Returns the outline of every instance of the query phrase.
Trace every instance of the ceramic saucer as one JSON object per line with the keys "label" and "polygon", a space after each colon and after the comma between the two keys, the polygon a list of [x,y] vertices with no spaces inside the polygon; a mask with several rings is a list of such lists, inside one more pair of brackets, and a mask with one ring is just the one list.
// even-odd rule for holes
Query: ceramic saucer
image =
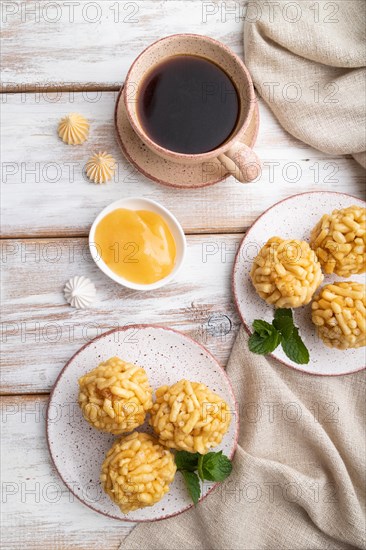
{"label": "ceramic saucer", "polygon": [[[186,489],[182,475],[177,473],[169,491],[160,502],[151,507],[142,508],[125,515],[120,510],[103,491],[99,480],[101,467],[107,451],[117,437],[94,429],[83,419],[78,403],[78,379],[101,362],[113,356],[118,356],[129,362],[143,366],[147,373],[150,383],[154,390],[160,386],[174,384],[184,377],[205,384],[220,395],[228,404],[232,413],[232,421],[219,447],[215,451],[221,450],[232,459],[237,445],[239,424],[236,402],[231,384],[224,370],[213,356],[202,346],[187,336],[174,330],[152,325],[131,325],[119,329],[115,329],[99,336],[84,346],[73,356],[60,373],[51,394],[47,414],[47,436],[50,453],[56,468],[64,482],[71,492],[86,505],[101,514],[120,520],[138,522],[159,520],[174,516],[192,507],[193,503]],[[205,498],[215,486],[215,482],[205,482],[202,486],[201,500]],[[146,422],[139,430],[152,432]]]}
{"label": "ceramic saucer", "polygon": [[[273,318],[273,308],[267,305],[265,301],[261,299],[255,291],[250,278],[250,272],[253,260],[267,240],[274,235],[287,239],[292,238],[309,241],[311,230],[325,213],[330,213],[336,209],[342,209],[354,205],[365,208],[365,202],[352,196],[335,192],[309,192],[290,197],[274,205],[260,216],[247,232],[238,250],[233,272],[233,292],[237,307],[245,327],[250,335],[253,331],[252,326],[254,319],[263,319],[270,323]],[[304,307],[300,307],[293,310],[295,324],[299,327],[302,338],[310,352],[310,362],[306,365],[299,365],[287,358],[280,345],[271,355],[284,364],[297,370],[311,374],[318,375],[337,376],[356,372],[365,368],[365,348],[341,350],[325,346],[317,334],[315,327],[311,321],[311,304]],[[333,275],[326,275],[321,286],[331,283],[343,281],[342,277]],[[360,283],[364,283],[364,274],[352,276],[351,280]]]}
{"label": "ceramic saucer", "polygon": [[[186,188],[195,188],[208,186],[220,182],[229,176],[229,173],[217,158],[201,164],[191,165],[180,164],[168,161],[163,159],[150,150],[140,139],[132,128],[128,119],[122,95],[123,86],[117,98],[115,113],[115,125],[119,144],[126,158],[143,174],[147,177],[159,183],[173,187]],[[241,141],[252,149],[256,141],[259,127],[259,112],[257,102],[248,128]]]}

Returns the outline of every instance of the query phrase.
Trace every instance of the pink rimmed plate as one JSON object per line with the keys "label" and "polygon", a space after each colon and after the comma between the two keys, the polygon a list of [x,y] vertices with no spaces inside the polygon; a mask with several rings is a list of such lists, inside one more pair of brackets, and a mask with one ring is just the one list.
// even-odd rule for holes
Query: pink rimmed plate
{"label": "pink rimmed plate", "polygon": [[[232,458],[236,449],[238,434],[238,419],[236,403],[230,382],[225,372],[212,355],[203,347],[192,339],[174,330],[150,325],[132,325],[105,333],[84,346],[73,356],[60,373],[51,394],[47,414],[47,437],[51,457],[60,476],[70,491],[87,506],[104,515],[117,519],[134,522],[153,521],[167,518],[178,514],[190,508],[192,503],[183,482],[182,475],[178,472],[168,494],[156,505],[124,515],[103,491],[99,481],[100,469],[106,453],[114,441],[118,437],[100,432],[91,427],[83,418],[77,402],[78,394],[78,378],[102,362],[113,356],[118,356],[124,360],[137,364],[146,370],[150,383],[154,390],[163,384],[171,385],[183,378],[203,383],[216,392],[229,404],[233,417],[230,427],[218,449]],[[213,489],[214,484],[204,484],[202,490],[202,499]],[[139,429],[151,432],[146,425]]]}
{"label": "pink rimmed plate", "polygon": [[[278,203],[271,207],[258,218],[247,232],[238,250],[233,271],[233,290],[236,304],[244,325],[249,334],[253,333],[252,324],[255,319],[263,319],[271,323],[273,317],[273,308],[265,303],[256,293],[249,276],[253,260],[268,239],[274,236],[309,241],[311,231],[323,214],[354,205],[365,207],[365,202],[353,196],[334,192],[311,192],[293,196]],[[352,373],[365,368],[365,348],[342,350],[328,348],[317,335],[315,328],[311,321],[311,304],[305,307],[293,309],[295,324],[299,327],[301,335],[310,353],[310,362],[306,365],[299,365],[288,359],[280,346],[272,353],[273,357],[288,366],[307,373],[319,375],[342,375]],[[365,283],[365,274],[353,276],[347,279],[332,275],[326,275],[321,286],[337,281],[353,281]]]}

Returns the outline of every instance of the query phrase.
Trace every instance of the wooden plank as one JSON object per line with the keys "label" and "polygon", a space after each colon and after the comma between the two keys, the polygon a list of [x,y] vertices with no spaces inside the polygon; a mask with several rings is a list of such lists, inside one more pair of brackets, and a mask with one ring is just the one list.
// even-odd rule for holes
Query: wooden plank
{"label": "wooden plank", "polygon": [[[66,361],[83,345],[97,335],[113,328],[135,323],[151,323],[179,329],[202,343],[225,365],[239,325],[239,319],[231,297],[231,274],[235,252],[241,239],[240,235],[189,236],[186,262],[176,281],[161,289],[149,292],[138,292],[125,289],[105,276],[92,260],[88,250],[86,239],[76,238],[53,240],[2,240],[3,294],[3,314],[2,333],[3,363],[1,369],[2,392],[8,394],[39,393],[48,392]],[[97,290],[97,299],[93,308],[85,310],[75,310],[65,302],[62,290],[67,280],[74,275],[85,275],[95,283]]]}
{"label": "wooden plank", "polygon": [[45,419],[48,396],[23,396],[21,397],[3,397],[1,401],[2,461],[2,522],[1,547],[5,550],[18,550],[23,547],[29,550],[63,550],[67,549],[88,550],[115,550],[133,527],[130,523],[116,521],[98,514],[79,502],[65,486],[59,477],[51,461],[48,451],[45,430]]}
{"label": "wooden plank", "polygon": [[2,1],[2,78],[3,88],[14,90],[51,86],[78,87],[98,84],[102,88],[119,86],[132,62],[145,47],[165,35],[186,32],[208,35],[224,42],[239,54],[243,54],[242,26],[245,1],[233,2],[231,7],[232,13],[220,2],[199,2],[193,0],[101,0],[92,3],[88,0],[48,2],[44,0],[10,1]]}
{"label": "wooden plank", "polygon": [[[267,207],[282,199],[303,191],[324,190],[344,191],[362,198],[364,187],[364,171],[352,158],[334,157],[318,152],[293,138],[282,129],[264,103],[260,103],[261,125],[256,149],[263,162],[263,171],[260,180],[246,186],[230,178],[212,187],[193,190],[171,189],[150,181],[131,167],[120,151],[114,135],[113,115],[116,92],[60,93],[8,94],[3,96],[1,136],[2,178],[2,231],[4,237],[14,237],[86,235],[94,218],[101,209],[118,198],[141,195],[158,200],[174,212],[187,233],[243,232]],[[115,180],[103,186],[93,185],[84,178],[83,169],[86,161],[94,150],[109,150],[119,162]],[[56,131],[59,118],[72,111],[82,112],[92,123],[90,139],[83,146],[73,147],[63,144]]]}

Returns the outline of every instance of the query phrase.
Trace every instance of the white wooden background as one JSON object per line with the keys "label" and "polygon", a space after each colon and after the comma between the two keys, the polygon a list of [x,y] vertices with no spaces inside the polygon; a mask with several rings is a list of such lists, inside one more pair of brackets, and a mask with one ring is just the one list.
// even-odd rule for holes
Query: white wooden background
{"label": "white wooden background", "polygon": [[[165,188],[147,180],[130,166],[119,151],[114,135],[113,112],[116,94],[133,59],[146,45],[165,35],[183,31],[205,34],[221,40],[242,56],[245,1],[231,2],[188,0],[87,1],[2,1],[0,5],[2,30],[1,128],[2,241],[1,251],[3,316],[1,325],[3,354],[1,375],[2,489],[2,523],[1,546],[5,549],[116,549],[131,525],[104,518],[73,500],[51,464],[46,445],[44,419],[47,396],[62,366],[81,345],[104,330],[130,323],[157,323],[179,329],[205,344],[224,366],[240,322],[231,297],[230,278],[235,250],[246,229],[264,209],[281,199],[303,191],[336,190],[363,197],[364,172],[352,158],[325,155],[292,138],[281,128],[265,105],[260,103],[261,125],[256,149],[264,164],[260,180],[246,187],[230,178],[210,188],[185,191]],[[89,258],[85,239],[94,217],[104,206],[121,196],[143,195],[162,202],[177,215],[188,235],[188,259],[177,281],[162,290],[143,294],[123,289],[105,277]],[[76,273],[90,277],[97,285],[98,299],[93,309],[77,312],[66,305],[61,292],[66,281]],[[83,167],[91,151],[104,149],[112,153],[118,161],[116,180],[105,186],[94,186],[83,178]],[[82,112],[92,123],[90,139],[83,147],[67,147],[56,137],[58,118],[72,111]]]}

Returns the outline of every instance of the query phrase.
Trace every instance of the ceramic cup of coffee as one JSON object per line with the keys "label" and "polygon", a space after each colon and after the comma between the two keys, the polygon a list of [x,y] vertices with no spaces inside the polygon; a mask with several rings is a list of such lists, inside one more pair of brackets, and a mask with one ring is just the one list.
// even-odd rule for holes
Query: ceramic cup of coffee
{"label": "ceramic cup of coffee", "polygon": [[246,67],[239,57],[223,44],[209,37],[192,34],[176,34],[157,41],[144,50],[134,62],[127,75],[123,91],[123,99],[130,124],[145,145],[163,159],[182,164],[205,163],[217,158],[235,178],[243,183],[253,181],[260,174],[260,162],[255,152],[241,141],[250,123],[255,107],[256,98],[252,80]]}

